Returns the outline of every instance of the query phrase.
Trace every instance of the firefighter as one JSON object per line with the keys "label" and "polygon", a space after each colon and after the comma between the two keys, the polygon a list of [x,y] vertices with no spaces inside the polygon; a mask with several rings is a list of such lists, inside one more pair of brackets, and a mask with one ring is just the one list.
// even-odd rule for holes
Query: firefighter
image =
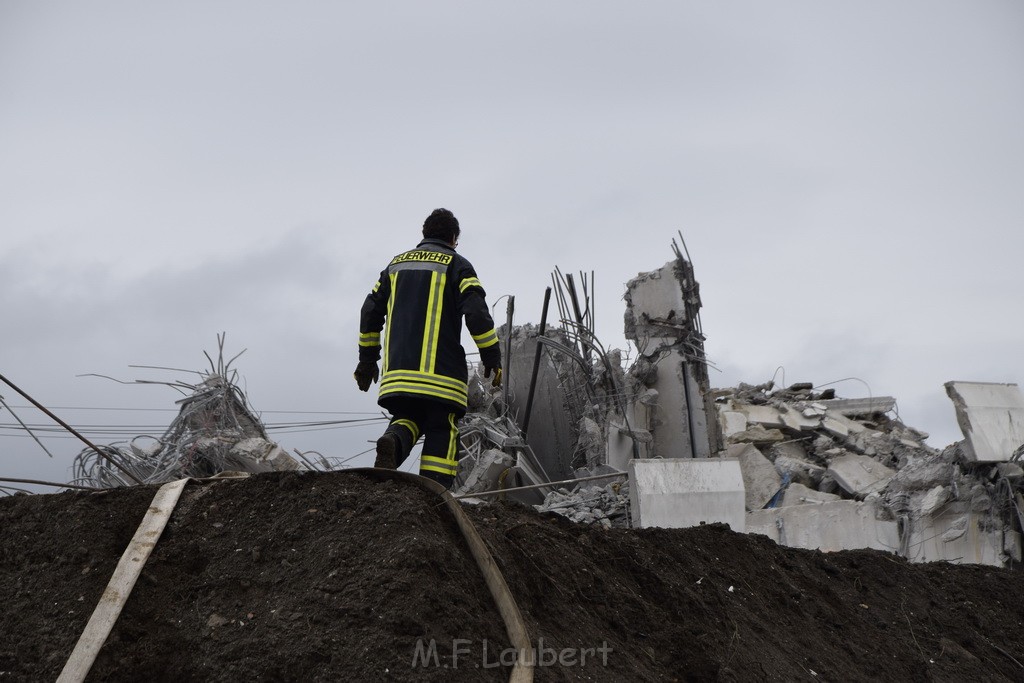
{"label": "firefighter", "polygon": [[[389,426],[376,443],[376,467],[395,469],[404,462],[421,435],[424,440],[419,473],[450,488],[456,474],[459,451],[458,422],[466,412],[468,373],[465,352],[461,344],[462,318],[480,353],[485,378],[493,375],[492,386],[500,386],[502,375],[500,349],[494,323],[486,305],[484,290],[470,262],[455,252],[460,232],[459,222],[450,210],[435,209],[422,224],[423,240],[412,250],[393,257],[366,298],[361,310],[359,338],[359,360],[354,376],[360,391],[367,391],[372,383],[380,380],[378,403],[392,415]],[[382,377],[376,362],[383,356]]]}

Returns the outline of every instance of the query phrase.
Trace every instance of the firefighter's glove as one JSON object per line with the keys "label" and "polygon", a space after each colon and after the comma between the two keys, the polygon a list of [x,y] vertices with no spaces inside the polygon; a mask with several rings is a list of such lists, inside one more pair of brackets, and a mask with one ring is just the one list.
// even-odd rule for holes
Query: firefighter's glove
{"label": "firefighter's glove", "polygon": [[494,373],[494,377],[492,381],[492,386],[496,388],[501,386],[502,378],[502,371],[501,367],[495,367],[485,366],[484,373],[484,378],[487,378],[491,376],[492,370]]}
{"label": "firefighter's glove", "polygon": [[372,361],[360,361],[357,366],[353,375],[357,383],[359,389],[364,392],[368,391],[371,384],[377,382],[379,378],[379,370],[376,362]]}

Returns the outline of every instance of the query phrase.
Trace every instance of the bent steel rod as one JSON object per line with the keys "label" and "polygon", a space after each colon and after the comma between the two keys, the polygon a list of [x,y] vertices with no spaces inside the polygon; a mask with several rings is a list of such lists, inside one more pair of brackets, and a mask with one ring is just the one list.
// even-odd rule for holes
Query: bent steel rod
{"label": "bent steel rod", "polygon": [[0,478],[0,482],[4,482],[39,485],[52,487],[73,489],[93,491],[99,490],[94,487],[82,486],[73,484],[53,482],[32,479],[10,478]]}
{"label": "bent steel rod", "polygon": [[37,408],[43,412],[84,443],[94,451],[102,458],[106,460],[113,465],[137,484],[141,485],[144,483],[127,469],[106,454],[98,447],[53,413],[22,390],[1,374],[0,375],[0,381],[2,381],[13,389],[24,398],[29,401]]}
{"label": "bent steel rod", "polygon": [[530,485],[473,493],[468,493],[452,496],[457,500],[462,499],[504,494],[509,492],[545,488],[552,488],[561,484],[565,484],[582,482],[619,477],[628,477],[628,472],[616,472],[618,473],[588,476],[577,479],[570,479],[540,484]]}
{"label": "bent steel rod", "polygon": [[[522,430],[524,440],[526,439],[529,425],[539,369],[543,347],[538,340],[536,347],[525,412]],[[539,329],[539,337],[544,337],[549,304],[552,292],[551,287],[547,287],[545,291]]]}

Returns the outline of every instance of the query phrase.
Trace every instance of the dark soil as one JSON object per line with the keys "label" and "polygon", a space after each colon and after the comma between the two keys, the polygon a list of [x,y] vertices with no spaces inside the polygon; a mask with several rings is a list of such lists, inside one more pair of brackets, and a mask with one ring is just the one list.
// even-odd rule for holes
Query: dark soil
{"label": "dark soil", "polygon": [[[826,681],[1024,681],[1024,574],[994,568],[940,564],[912,565],[885,552],[859,551],[827,554],[779,547],[765,537],[737,534],[717,525],[681,530],[610,530],[580,526],[512,504],[497,503],[466,508],[502,569],[538,647],[537,681],[807,680]],[[262,474],[252,478],[189,485],[87,680],[318,681],[507,681],[512,653],[497,609],[453,520],[436,496],[405,482],[376,482],[356,473]],[[102,492],[0,498],[0,682],[56,679],[157,489],[146,487]]]}

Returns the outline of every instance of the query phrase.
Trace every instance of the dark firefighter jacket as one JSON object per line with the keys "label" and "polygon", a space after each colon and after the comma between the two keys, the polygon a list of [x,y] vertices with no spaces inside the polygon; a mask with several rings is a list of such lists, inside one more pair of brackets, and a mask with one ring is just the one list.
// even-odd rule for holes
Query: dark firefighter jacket
{"label": "dark firefighter jacket", "polygon": [[384,352],[378,404],[388,409],[389,399],[400,397],[424,398],[450,405],[460,416],[466,412],[468,374],[465,353],[461,344],[462,318],[476,344],[485,367],[500,367],[500,353],[497,335],[485,301],[485,293],[470,262],[441,240],[425,239],[414,249],[396,256],[381,274],[360,310],[359,361],[377,361]]}

